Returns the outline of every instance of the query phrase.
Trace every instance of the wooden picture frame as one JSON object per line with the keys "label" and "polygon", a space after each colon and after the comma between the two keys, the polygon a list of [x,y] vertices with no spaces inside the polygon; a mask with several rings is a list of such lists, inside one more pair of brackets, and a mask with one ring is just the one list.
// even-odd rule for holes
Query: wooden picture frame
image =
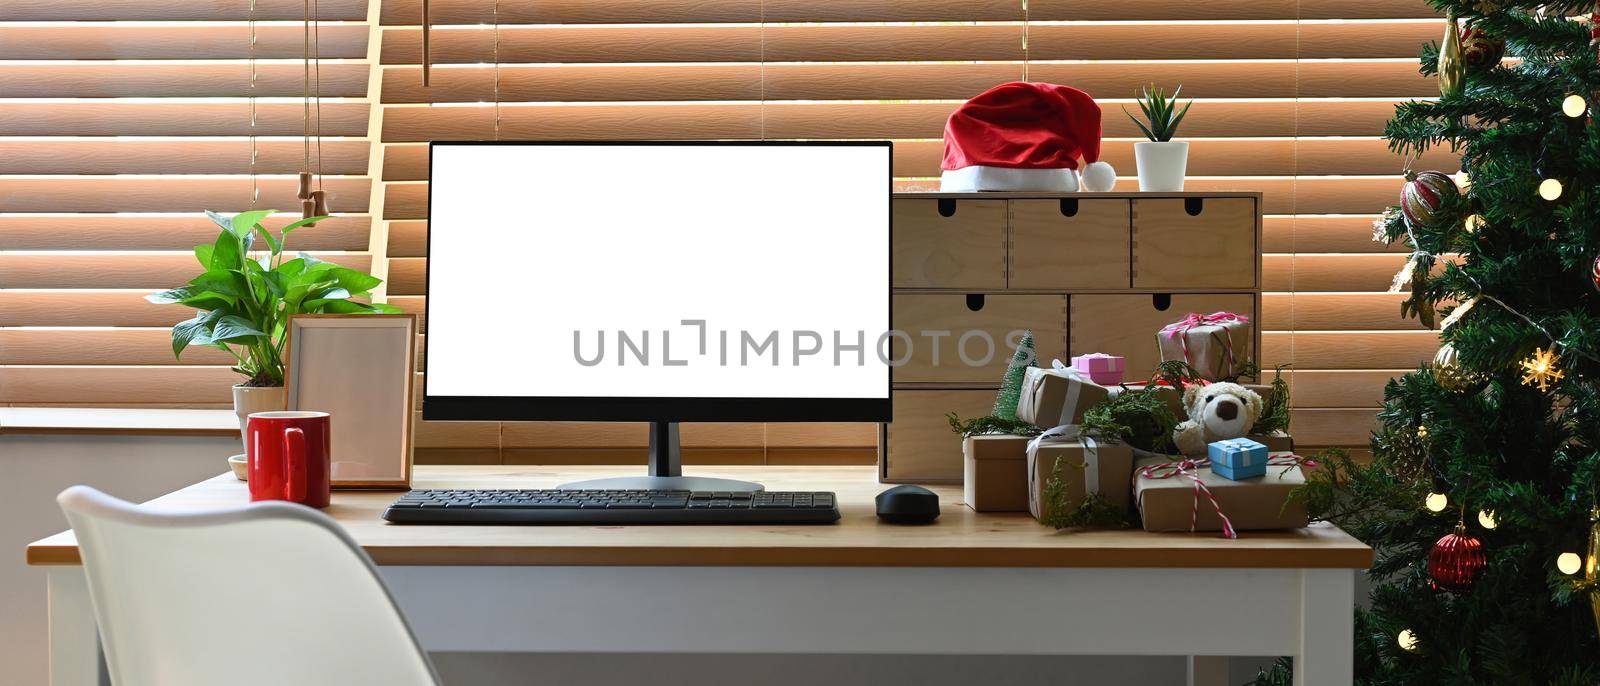
{"label": "wooden picture frame", "polygon": [[336,489],[379,488],[410,488],[414,445],[413,432],[414,386],[418,324],[415,314],[302,314],[289,317],[285,361],[286,409],[327,411],[332,415],[332,487]]}

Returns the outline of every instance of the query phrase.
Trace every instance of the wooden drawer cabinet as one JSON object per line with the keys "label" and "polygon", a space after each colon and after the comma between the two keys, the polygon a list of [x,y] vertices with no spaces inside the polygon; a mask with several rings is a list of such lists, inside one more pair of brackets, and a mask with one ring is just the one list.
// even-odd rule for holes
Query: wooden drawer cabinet
{"label": "wooden drawer cabinet", "polygon": [[1217,198],[1191,197],[1136,199],[1132,200],[1132,287],[1140,289],[1257,289],[1257,267],[1259,263],[1257,201],[1252,198]]}
{"label": "wooden drawer cabinet", "polygon": [[1100,352],[1122,355],[1127,359],[1125,378],[1130,381],[1147,379],[1161,360],[1156,335],[1160,329],[1192,312],[1207,314],[1219,311],[1227,311],[1247,316],[1251,321],[1250,335],[1234,344],[1238,360],[1254,359],[1255,342],[1259,339],[1256,312],[1257,295],[1249,293],[1222,294],[1094,294],[1072,295],[1069,299],[1070,320],[1069,349],[1071,355]]}
{"label": "wooden drawer cabinet", "polygon": [[917,383],[998,384],[1023,330],[1033,329],[1038,354],[1046,360],[1063,355],[1066,349],[1067,296],[984,292],[967,294],[922,293],[893,295],[892,302],[894,328],[908,337],[891,339],[890,360],[906,360],[893,370],[895,383]]}
{"label": "wooden drawer cabinet", "polygon": [[[966,194],[908,193],[894,197],[892,326],[908,338],[892,338],[888,353],[900,364],[894,369],[893,421],[883,427],[879,450],[880,474],[885,481],[960,481],[962,473],[961,440],[948,428],[947,413],[976,418],[989,413],[1010,354],[1010,332],[1032,329],[1040,364],[1096,351],[1125,356],[1129,381],[1148,378],[1160,360],[1157,331],[1191,313],[1235,312],[1251,318],[1250,334],[1235,344],[1239,359],[1256,358],[1258,348],[1260,194],[1220,193],[1115,193],[1093,194],[999,193]],[[985,332],[996,347],[987,364],[972,366],[960,357],[981,358],[989,351],[984,336],[970,333],[964,347],[960,338],[969,331]],[[933,357],[934,337],[939,345],[937,365]]]}
{"label": "wooden drawer cabinet", "polygon": [[1124,289],[1130,286],[1130,231],[1131,205],[1128,199],[1064,199],[1010,200],[1010,257],[1008,287],[1029,289]]}
{"label": "wooden drawer cabinet", "polygon": [[895,199],[892,205],[893,234],[892,253],[893,286],[899,288],[957,288],[966,289],[1003,288],[1005,284],[1005,253],[1006,201],[998,199]]}
{"label": "wooden drawer cabinet", "polygon": [[965,418],[988,415],[993,407],[996,392],[992,390],[901,390],[892,393],[893,421],[886,426],[886,452],[880,464],[880,476],[884,481],[929,483],[934,482],[961,482],[963,472],[962,438],[951,429],[946,415],[952,411]]}

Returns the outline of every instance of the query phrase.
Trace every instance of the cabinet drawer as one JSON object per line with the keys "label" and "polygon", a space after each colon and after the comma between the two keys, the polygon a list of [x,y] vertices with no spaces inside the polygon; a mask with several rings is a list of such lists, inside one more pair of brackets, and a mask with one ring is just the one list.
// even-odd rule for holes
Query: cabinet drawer
{"label": "cabinet drawer", "polygon": [[966,419],[989,414],[993,407],[996,392],[991,390],[906,390],[893,392],[893,421],[886,425],[886,451],[880,455],[880,474],[885,482],[961,482],[963,473],[962,437],[951,430],[946,414],[953,412]]}
{"label": "cabinet drawer", "polygon": [[1130,281],[1130,201],[1123,199],[1079,199],[1011,200],[1010,271],[1008,285],[1013,288],[1052,288],[1113,289],[1128,288]]}
{"label": "cabinet drawer", "polygon": [[1030,295],[995,293],[965,294],[901,294],[892,296],[893,326],[905,335],[891,338],[890,359],[901,363],[894,369],[895,382],[999,383],[1012,354],[1014,341],[1021,338],[1020,331],[1031,329],[1034,333],[1036,351],[1045,364],[1054,357],[1060,357],[1066,348],[1067,302],[1065,295]]}
{"label": "cabinet drawer", "polygon": [[1256,288],[1259,253],[1257,242],[1257,214],[1255,200],[1251,198],[1162,198],[1132,200],[1133,250],[1133,288],[1155,288]]}
{"label": "cabinet drawer", "polygon": [[892,257],[893,285],[897,287],[999,288],[1005,287],[1005,201],[981,199],[898,199],[893,201],[893,232]]}
{"label": "cabinet drawer", "polygon": [[[1070,355],[1098,352],[1120,355],[1127,358],[1125,380],[1132,382],[1148,379],[1160,360],[1156,335],[1160,329],[1192,312],[1207,313],[1226,311],[1249,316],[1252,334],[1245,340],[1235,342],[1238,360],[1255,359],[1255,342],[1259,339],[1255,307],[1256,295],[1247,294],[1175,294],[1169,295],[1127,294],[1075,295],[1070,297]],[[1170,305],[1164,309],[1157,308],[1170,297]]]}

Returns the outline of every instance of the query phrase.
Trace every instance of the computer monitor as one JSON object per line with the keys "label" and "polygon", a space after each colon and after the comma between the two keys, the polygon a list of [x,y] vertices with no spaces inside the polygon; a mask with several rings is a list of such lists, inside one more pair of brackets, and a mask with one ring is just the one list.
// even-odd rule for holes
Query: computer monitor
{"label": "computer monitor", "polygon": [[889,421],[890,415],[890,239],[891,145],[886,142],[432,142],[431,147],[423,418],[430,420],[533,421],[571,420],[649,422],[649,476],[581,482],[572,487],[757,490],[756,483],[682,475],[677,422]]}

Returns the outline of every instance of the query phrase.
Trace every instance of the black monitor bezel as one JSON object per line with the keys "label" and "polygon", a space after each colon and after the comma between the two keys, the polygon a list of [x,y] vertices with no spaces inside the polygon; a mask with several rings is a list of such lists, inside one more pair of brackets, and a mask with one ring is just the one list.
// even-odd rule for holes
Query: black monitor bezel
{"label": "black monitor bezel", "polygon": [[[893,369],[891,365],[883,398],[779,398],[568,396],[438,396],[427,393],[428,378],[424,374],[422,412],[425,421],[631,421],[672,422],[888,422],[891,418],[891,394]],[[893,194],[893,147],[890,141],[549,141],[431,141],[429,145],[429,179],[433,171],[433,149],[438,146],[551,146],[810,147],[886,147],[890,160],[885,180],[886,193]],[[886,202],[886,253],[892,284],[893,213]],[[882,295],[889,303],[886,331],[892,326],[892,300],[888,283]],[[425,268],[425,285],[431,293],[431,261]],[[432,217],[432,188],[430,183],[427,216]],[[424,336],[424,360],[428,355],[428,338]],[[423,321],[426,332],[429,309],[424,309]],[[428,235],[430,254],[432,231]]]}

